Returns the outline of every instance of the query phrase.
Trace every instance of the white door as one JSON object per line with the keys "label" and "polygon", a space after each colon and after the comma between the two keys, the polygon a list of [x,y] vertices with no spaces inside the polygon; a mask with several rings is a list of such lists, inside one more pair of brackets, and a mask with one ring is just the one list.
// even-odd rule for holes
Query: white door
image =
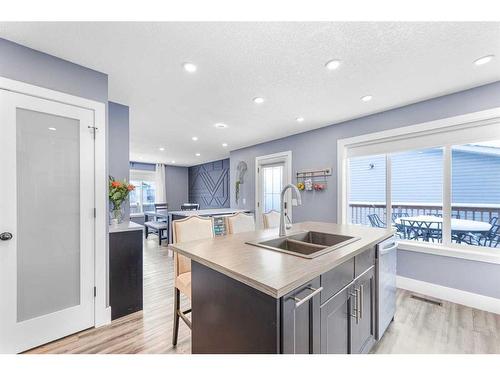
{"label": "white door", "polygon": [[0,188],[0,353],[11,353],[20,352],[90,327],[94,325],[94,145],[92,129],[94,123],[93,111],[17,93],[0,90],[0,163],[2,167]]}
{"label": "white door", "polygon": [[[272,211],[280,211],[280,197],[281,191],[285,185],[291,183],[291,178],[289,168],[291,155],[287,154],[281,155],[274,154],[264,157],[257,158],[257,171],[256,196],[257,200],[256,205],[256,221],[259,229],[263,227],[262,214]],[[291,220],[291,196],[289,191],[285,197],[286,214]]]}

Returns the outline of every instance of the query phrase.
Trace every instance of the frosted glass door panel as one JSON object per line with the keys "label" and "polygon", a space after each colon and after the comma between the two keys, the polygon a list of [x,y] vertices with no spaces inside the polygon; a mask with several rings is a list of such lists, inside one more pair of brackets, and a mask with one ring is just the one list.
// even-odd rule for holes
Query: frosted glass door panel
{"label": "frosted glass door panel", "polygon": [[17,108],[16,112],[17,174],[17,247],[17,321],[20,322],[75,306],[80,305],[80,121],[55,115]]}
{"label": "frosted glass door panel", "polygon": [[263,212],[266,213],[272,210],[279,211],[280,209],[280,195],[283,183],[283,165],[264,166],[263,169]]}

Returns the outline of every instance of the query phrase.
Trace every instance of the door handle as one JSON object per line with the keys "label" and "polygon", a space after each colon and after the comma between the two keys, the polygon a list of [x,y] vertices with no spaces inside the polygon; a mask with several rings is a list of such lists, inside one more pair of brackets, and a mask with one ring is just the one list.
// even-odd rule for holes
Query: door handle
{"label": "door handle", "polygon": [[311,290],[313,292],[306,297],[302,299],[296,298],[298,297],[293,297],[293,298],[296,302],[295,306],[298,307],[310,299],[314,296],[320,293],[323,289],[323,287],[318,288],[308,287],[307,289]]}
{"label": "door handle", "polygon": [[354,314],[350,314],[355,320],[356,324],[359,324],[359,321],[360,317],[358,313],[359,311],[359,300],[358,302],[359,295],[359,291],[356,287],[353,294],[351,291],[350,295],[354,297],[354,304],[353,308]]}
{"label": "door handle", "polygon": [[8,232],[4,232],[0,234],[0,240],[5,241],[11,240],[13,236],[12,233]]}
{"label": "door handle", "polygon": [[363,318],[364,302],[363,304],[364,290],[364,286],[365,285],[361,284],[359,290],[360,290],[359,297],[359,315],[359,319],[362,319]]}

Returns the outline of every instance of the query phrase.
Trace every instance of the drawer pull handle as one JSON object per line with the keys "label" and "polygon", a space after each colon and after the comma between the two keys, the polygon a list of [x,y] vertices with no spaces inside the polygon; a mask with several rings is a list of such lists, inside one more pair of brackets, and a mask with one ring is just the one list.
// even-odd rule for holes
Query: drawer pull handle
{"label": "drawer pull handle", "polygon": [[359,290],[360,290],[359,297],[359,319],[363,319],[363,315],[364,305],[363,301],[364,297],[364,288],[363,284],[361,284]]}
{"label": "drawer pull handle", "polygon": [[295,307],[297,308],[304,303],[309,300],[316,295],[320,293],[323,289],[323,287],[316,288],[310,287],[308,287],[306,288],[312,291],[307,297],[300,299],[296,297],[293,297],[293,298],[296,302]]}

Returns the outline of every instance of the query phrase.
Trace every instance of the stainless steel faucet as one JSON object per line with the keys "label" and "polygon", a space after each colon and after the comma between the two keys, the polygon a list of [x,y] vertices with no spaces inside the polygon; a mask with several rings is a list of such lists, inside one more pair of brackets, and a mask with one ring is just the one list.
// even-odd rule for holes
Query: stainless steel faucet
{"label": "stainless steel faucet", "polygon": [[280,199],[280,221],[279,236],[281,237],[286,235],[285,220],[285,203],[284,198],[285,194],[288,189],[292,189],[295,190],[297,199],[297,205],[301,205],[301,195],[299,190],[295,185],[291,184],[286,184],[288,185],[284,186],[281,192]]}

